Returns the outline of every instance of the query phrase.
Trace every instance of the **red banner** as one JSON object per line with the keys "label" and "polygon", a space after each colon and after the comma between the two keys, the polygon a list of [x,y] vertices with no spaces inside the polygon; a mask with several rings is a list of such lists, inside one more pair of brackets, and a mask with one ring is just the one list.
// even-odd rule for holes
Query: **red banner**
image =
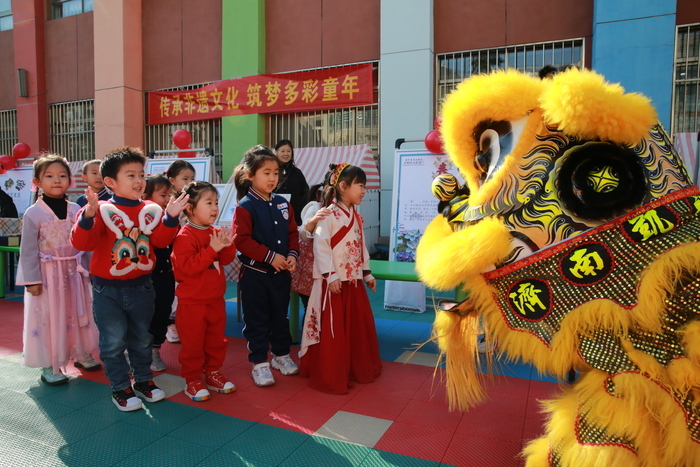
{"label": "red banner", "polygon": [[351,66],[284,74],[260,75],[221,81],[196,89],[187,91],[156,91],[148,93],[148,124],[174,123],[216,118],[234,115],[262,113],[277,113],[295,111],[307,111],[373,104],[373,82],[372,63]]}

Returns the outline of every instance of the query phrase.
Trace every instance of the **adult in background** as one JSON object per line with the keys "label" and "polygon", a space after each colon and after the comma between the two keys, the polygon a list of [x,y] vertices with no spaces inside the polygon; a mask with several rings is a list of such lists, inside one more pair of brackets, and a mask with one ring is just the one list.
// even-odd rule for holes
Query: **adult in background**
{"label": "adult in background", "polygon": [[18,218],[18,211],[12,197],[0,188],[0,217],[5,218]]}
{"label": "adult in background", "polygon": [[301,225],[301,213],[308,200],[309,187],[304,175],[300,169],[294,165],[294,149],[291,141],[284,139],[278,142],[275,147],[276,155],[280,162],[279,182],[275,192],[277,194],[287,194],[291,195],[291,203],[294,213],[297,225]]}

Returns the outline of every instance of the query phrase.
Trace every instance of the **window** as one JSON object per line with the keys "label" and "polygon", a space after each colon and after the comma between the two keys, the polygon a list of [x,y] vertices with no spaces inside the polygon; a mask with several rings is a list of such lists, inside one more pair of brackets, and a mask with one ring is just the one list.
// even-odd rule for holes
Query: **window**
{"label": "window", "polygon": [[0,0],[0,31],[13,30],[13,19],[11,5],[11,0]]}
{"label": "window", "polygon": [[12,153],[13,146],[18,143],[17,126],[17,110],[10,110],[0,111],[0,154],[7,154],[11,155]]}
{"label": "window", "polygon": [[700,77],[699,73],[700,61],[700,24],[678,26],[677,31],[674,64],[675,62],[674,73],[673,106],[671,130],[672,134],[687,132],[700,132]]}
{"label": "window", "polygon": [[93,0],[52,0],[52,18],[56,19],[76,15],[87,12],[93,11]]}
{"label": "window", "polygon": [[376,161],[378,161],[379,121],[379,115],[378,104],[364,106],[312,112],[281,114],[271,114],[270,119],[269,144],[272,148],[280,139],[289,139],[295,147],[316,147],[345,146],[361,144],[367,144],[371,147]]}
{"label": "window", "polygon": [[[221,118],[216,119],[156,125],[146,125],[145,147],[147,153],[151,151],[176,149],[172,140],[172,135],[175,130],[182,128],[188,130],[193,138],[189,147],[196,148],[211,148],[214,153],[213,165],[217,173],[221,176],[223,168],[222,161],[222,136],[221,132],[222,124]],[[211,83],[202,83],[198,84],[164,89],[160,91],[180,91],[196,89]]]}
{"label": "window", "polygon": [[487,73],[499,69],[515,68],[521,71],[537,74],[541,68],[548,64],[559,68],[570,65],[583,67],[585,62],[584,57],[584,39],[567,40],[470,51],[437,55],[436,74],[437,89],[436,96],[438,110],[444,99],[460,82],[474,74]]}
{"label": "window", "polygon": [[62,155],[69,161],[81,161],[95,159],[94,111],[94,99],[86,100],[55,104],[49,106],[50,151]]}
{"label": "window", "polygon": [[[192,137],[190,147],[195,148],[211,148],[215,154],[212,162],[217,173],[222,177],[222,141],[221,132],[222,122],[220,117],[216,119],[156,125],[148,125],[146,128],[146,151],[167,150],[177,149],[172,141],[172,134],[178,129],[185,129],[189,131]],[[229,179],[221,177],[225,182]],[[168,157],[176,157],[174,154]]]}

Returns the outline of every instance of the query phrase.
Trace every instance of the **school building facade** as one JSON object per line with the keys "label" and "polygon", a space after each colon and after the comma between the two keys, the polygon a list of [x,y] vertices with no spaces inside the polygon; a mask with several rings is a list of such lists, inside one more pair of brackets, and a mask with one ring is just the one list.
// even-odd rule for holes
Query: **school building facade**
{"label": "school building facade", "polygon": [[[464,78],[498,68],[514,68],[535,73],[544,65],[575,65],[594,69],[629,90],[650,96],[668,132],[699,132],[700,3],[693,0],[427,0],[85,0],[0,0],[0,154],[8,154],[17,142],[27,143],[35,154],[44,151],[58,152],[73,161],[99,157],[119,145],[141,146],[148,151],[174,148],[170,135],[181,127],[193,134],[192,147],[213,149],[217,167],[226,180],[246,149],[258,143],[272,145],[281,138],[291,139],[297,148],[369,144],[379,165],[381,182],[381,235],[388,235],[396,139],[421,140],[432,127],[442,99]],[[173,123],[149,122],[148,94],[157,91],[194,91],[211,83],[245,77],[343,67],[370,63],[373,74],[373,100],[363,105],[328,109],[311,107],[303,111],[255,113]]]}

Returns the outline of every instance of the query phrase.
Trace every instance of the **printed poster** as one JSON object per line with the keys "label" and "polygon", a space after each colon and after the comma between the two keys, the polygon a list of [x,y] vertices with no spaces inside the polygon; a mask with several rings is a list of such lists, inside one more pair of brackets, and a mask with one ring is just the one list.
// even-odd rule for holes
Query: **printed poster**
{"label": "printed poster", "polygon": [[[438,214],[438,200],[432,193],[432,181],[438,175],[448,173],[455,175],[462,184],[463,181],[457,169],[447,155],[443,154],[436,155],[425,150],[397,150],[394,181],[394,202],[392,212],[392,227],[390,239],[390,260],[402,262],[415,262],[415,251],[426,227]],[[387,281],[385,292],[385,308],[402,311],[425,312],[425,286],[421,283]]]}
{"label": "printed poster", "polygon": [[10,170],[5,173],[0,175],[0,188],[11,196],[20,216],[22,216],[28,207],[32,205],[34,201],[34,192],[30,191],[32,187],[33,169],[32,165],[27,167],[21,167]]}

